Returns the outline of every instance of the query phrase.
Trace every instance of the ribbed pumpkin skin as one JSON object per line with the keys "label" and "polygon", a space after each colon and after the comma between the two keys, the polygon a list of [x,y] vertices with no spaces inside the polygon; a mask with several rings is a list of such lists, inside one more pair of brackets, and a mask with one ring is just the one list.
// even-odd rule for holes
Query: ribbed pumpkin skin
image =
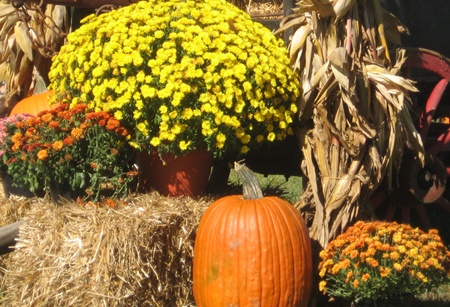
{"label": "ribbed pumpkin skin", "polygon": [[193,294],[198,307],[245,306],[277,307],[288,306],[307,306],[311,291],[312,267],[311,244],[307,228],[299,212],[289,203],[277,197],[266,197],[258,199],[243,199],[243,195],[234,195],[219,199],[207,209],[200,222],[195,242],[193,270]]}
{"label": "ribbed pumpkin skin", "polygon": [[39,94],[33,95],[23,99],[16,104],[11,111],[9,115],[21,114],[25,113],[30,115],[35,116],[42,111],[48,110],[53,108],[57,106],[57,104],[51,106],[49,102],[50,101],[49,97],[53,96],[53,91],[48,91]]}

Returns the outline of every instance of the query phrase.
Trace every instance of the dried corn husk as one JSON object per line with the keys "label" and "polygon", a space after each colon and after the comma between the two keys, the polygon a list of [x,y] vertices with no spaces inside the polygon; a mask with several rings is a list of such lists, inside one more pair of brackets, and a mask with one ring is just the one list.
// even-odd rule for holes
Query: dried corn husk
{"label": "dried corn husk", "polygon": [[65,33],[68,29],[69,25],[68,8],[64,6],[52,5],[44,5],[40,7],[31,1],[23,3],[23,6],[17,9],[12,6],[9,1],[0,3],[0,45],[1,49],[0,60],[0,81],[6,80],[8,91],[0,97],[0,116],[5,116],[17,101],[36,92],[35,88],[40,84],[41,91],[46,89],[48,71],[51,63],[51,56],[57,51],[64,42]]}
{"label": "dried corn husk", "polygon": [[370,217],[369,197],[385,178],[392,184],[391,176],[399,167],[405,145],[409,147],[423,159],[423,145],[414,127],[409,111],[410,107],[409,92],[417,90],[412,82],[398,75],[402,61],[402,53],[394,66],[388,49],[399,43],[399,31],[405,29],[395,17],[382,9],[378,0],[299,0],[292,16],[287,16],[282,22],[277,34],[289,29],[293,31],[289,47],[292,65],[300,74],[304,95],[300,108],[298,136],[304,157],[302,168],[309,180],[298,206],[308,219],[311,237],[323,247],[351,223],[363,215]]}

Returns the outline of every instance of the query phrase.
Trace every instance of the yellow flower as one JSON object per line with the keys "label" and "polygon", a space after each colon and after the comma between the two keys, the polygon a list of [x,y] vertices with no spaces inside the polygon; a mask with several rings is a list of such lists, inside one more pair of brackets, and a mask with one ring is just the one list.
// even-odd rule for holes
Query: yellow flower
{"label": "yellow flower", "polygon": [[179,146],[182,151],[184,151],[188,149],[190,144],[192,143],[189,140],[188,142],[184,141],[180,141]]}
{"label": "yellow flower", "polygon": [[226,140],[226,136],[224,134],[220,133],[216,136],[216,145],[220,148],[222,148],[223,147]]}
{"label": "yellow flower", "polygon": [[146,123],[142,122],[137,125],[137,129],[141,132],[145,132],[146,131],[146,127],[147,127]]}
{"label": "yellow flower", "polygon": [[[291,69],[288,51],[281,39],[274,36],[270,30],[253,21],[245,12],[225,0],[199,1],[173,1],[150,0],[138,2],[98,16],[92,15],[84,19],[81,26],[70,34],[65,45],[53,60],[49,76],[52,89],[67,94],[67,99],[72,106],[84,101],[93,109],[98,111],[107,110],[115,113],[118,120],[135,130],[130,134],[138,136],[138,140],[129,139],[134,145],[145,149],[153,138],[164,139],[164,146],[158,149],[170,152],[182,152],[181,140],[189,140],[196,147],[207,142],[210,149],[215,156],[238,156],[262,145],[266,142],[275,142],[293,134],[292,125],[297,107],[295,103],[302,94],[298,76]],[[171,127],[178,122],[180,127],[168,128],[160,133],[159,127]],[[244,131],[238,135],[229,132],[241,127]],[[211,121],[211,126],[202,127],[204,121]],[[230,27],[230,19],[235,26]]]}
{"label": "yellow flower", "polygon": [[319,284],[319,291],[324,292],[325,294],[326,290],[326,285],[327,285],[326,281],[320,281]]}
{"label": "yellow flower", "polygon": [[400,271],[404,268],[403,267],[400,263],[395,262],[393,265],[393,267],[396,271]]}
{"label": "yellow flower", "polygon": [[115,118],[119,120],[119,121],[123,119],[123,115],[122,111],[119,110],[114,113]]}
{"label": "yellow flower", "polygon": [[166,114],[168,111],[168,109],[166,105],[162,105],[161,107],[160,105],[159,112],[162,114]]}
{"label": "yellow flower", "polygon": [[398,243],[400,242],[402,237],[401,234],[402,233],[395,233],[393,236],[393,241],[394,243]]}
{"label": "yellow flower", "polygon": [[171,128],[171,132],[174,134],[180,134],[182,131],[182,126],[180,124],[176,124]]}

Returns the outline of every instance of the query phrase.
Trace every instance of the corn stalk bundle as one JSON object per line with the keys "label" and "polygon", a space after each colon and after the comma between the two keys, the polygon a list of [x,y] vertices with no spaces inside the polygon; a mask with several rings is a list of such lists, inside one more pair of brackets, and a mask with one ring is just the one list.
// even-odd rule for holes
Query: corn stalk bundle
{"label": "corn stalk bundle", "polygon": [[44,86],[48,83],[47,76],[51,63],[51,57],[59,48],[63,44],[68,22],[67,7],[55,5],[41,5],[25,2],[18,6],[13,6],[11,1],[3,1],[0,5],[0,81],[5,81],[8,92],[2,91],[0,98],[0,116],[6,115],[17,100],[28,96],[33,92],[39,79]]}
{"label": "corn stalk bundle", "polygon": [[303,90],[303,100],[300,107],[298,135],[304,158],[302,169],[308,179],[298,206],[309,222],[311,236],[323,247],[351,223],[365,214],[373,215],[368,198],[384,179],[392,186],[392,176],[399,168],[405,146],[416,152],[423,161],[423,146],[411,119],[411,104],[409,93],[416,90],[412,82],[399,75],[401,65],[405,58],[400,48],[395,62],[388,50],[399,43],[401,30],[406,30],[396,18],[380,7],[379,0],[299,0],[291,16],[286,16],[277,32],[291,31],[289,48],[292,66],[300,73]]}

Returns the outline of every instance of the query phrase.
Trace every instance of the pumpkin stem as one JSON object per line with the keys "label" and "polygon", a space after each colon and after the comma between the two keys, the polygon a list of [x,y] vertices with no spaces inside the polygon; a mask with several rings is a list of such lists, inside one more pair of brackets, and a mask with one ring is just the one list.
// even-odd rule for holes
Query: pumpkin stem
{"label": "pumpkin stem", "polygon": [[239,162],[235,162],[235,166],[234,167],[236,172],[239,176],[242,182],[243,186],[243,195],[244,199],[256,199],[263,198],[263,194],[259,183],[256,174],[249,169],[245,164]]}

